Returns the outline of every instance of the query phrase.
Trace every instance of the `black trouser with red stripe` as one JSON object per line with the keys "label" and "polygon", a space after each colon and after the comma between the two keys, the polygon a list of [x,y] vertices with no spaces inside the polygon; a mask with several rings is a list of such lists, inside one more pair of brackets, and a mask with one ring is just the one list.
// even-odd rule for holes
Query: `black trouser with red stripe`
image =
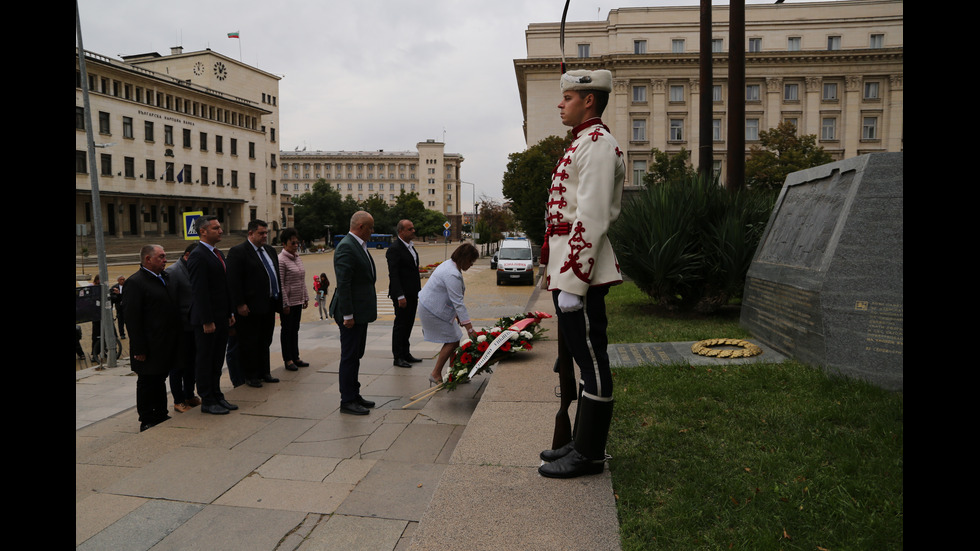
{"label": "black trouser with red stripe", "polygon": [[552,292],[559,325],[559,346],[570,352],[581,373],[580,379],[584,387],[584,396],[600,401],[608,401],[612,399],[613,390],[607,350],[608,340],[606,332],[607,328],[607,319],[604,299],[608,292],[608,286],[590,287],[584,299],[584,308],[574,312],[564,313],[558,307],[558,289]]}

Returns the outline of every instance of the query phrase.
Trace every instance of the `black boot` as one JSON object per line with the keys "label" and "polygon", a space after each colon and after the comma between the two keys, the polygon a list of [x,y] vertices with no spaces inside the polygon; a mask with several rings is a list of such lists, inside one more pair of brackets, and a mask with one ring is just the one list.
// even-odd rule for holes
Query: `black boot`
{"label": "black boot", "polygon": [[581,416],[581,410],[583,386],[579,384],[578,398],[577,398],[575,422],[572,428],[572,440],[557,449],[545,450],[540,453],[540,457],[543,461],[550,462],[558,460],[566,455],[574,449],[574,439],[579,427]]}
{"label": "black boot", "polygon": [[613,408],[613,401],[603,402],[583,396],[580,397],[579,414],[581,418],[574,440],[573,449],[566,455],[557,460],[540,466],[538,470],[542,476],[553,478],[573,478],[578,476],[599,474],[603,472],[606,457],[605,450]]}

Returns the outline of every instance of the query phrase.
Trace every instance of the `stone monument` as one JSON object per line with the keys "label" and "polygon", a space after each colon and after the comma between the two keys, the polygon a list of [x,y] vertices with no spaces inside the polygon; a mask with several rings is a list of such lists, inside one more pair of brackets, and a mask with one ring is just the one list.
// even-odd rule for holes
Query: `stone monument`
{"label": "stone monument", "polygon": [[876,153],[853,158],[789,174],[783,187],[747,275],[740,323],[762,342],[787,355],[832,372],[862,378],[889,390],[903,389],[903,153]]}

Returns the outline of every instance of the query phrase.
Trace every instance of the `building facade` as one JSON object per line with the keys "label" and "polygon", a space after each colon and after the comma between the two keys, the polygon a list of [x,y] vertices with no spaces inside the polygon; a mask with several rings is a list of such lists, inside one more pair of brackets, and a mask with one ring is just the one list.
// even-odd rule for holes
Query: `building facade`
{"label": "building facade", "polygon": [[[847,1],[745,5],[745,126],[746,152],[759,141],[759,133],[789,120],[804,134],[816,134],[819,144],[836,160],[868,153],[903,151],[903,2],[899,0],[848,0]],[[713,90],[702,90],[699,84],[699,6],[612,9],[606,21],[566,23],[565,35],[566,60],[570,69],[609,69],[613,75],[613,91],[603,119],[621,144],[627,144],[627,184],[638,185],[652,160],[651,148],[672,152],[688,149],[695,167],[699,166],[699,102],[701,93],[712,93],[713,109],[712,119],[713,167],[721,175],[725,168],[727,127],[728,5],[712,8]],[[558,23],[533,23],[526,29],[527,58],[514,60],[528,146],[550,135],[566,135],[555,108],[560,95],[558,84],[560,57]]]}
{"label": "building facade", "polygon": [[[279,230],[280,196],[276,180],[279,132],[278,77],[209,50],[186,53],[175,47],[167,57],[154,53],[114,59],[87,51],[85,56],[92,117],[85,116],[82,92],[82,78],[76,48],[76,223],[92,232],[91,170],[97,171],[106,237],[182,236],[182,212],[197,211],[217,215],[227,231],[244,230],[251,219],[260,218]],[[91,121],[95,138],[97,166],[89,166],[86,126]]]}
{"label": "building facade", "polygon": [[[460,224],[460,167],[464,159],[461,154],[444,152],[445,143],[429,139],[418,143],[416,151],[281,151],[281,192],[287,199],[311,191],[314,183],[321,178],[327,181],[344,197],[350,197],[359,202],[374,196],[382,197],[392,207],[400,193],[417,193],[426,208],[444,213],[456,230]],[[285,213],[288,219],[292,217],[291,206]]]}

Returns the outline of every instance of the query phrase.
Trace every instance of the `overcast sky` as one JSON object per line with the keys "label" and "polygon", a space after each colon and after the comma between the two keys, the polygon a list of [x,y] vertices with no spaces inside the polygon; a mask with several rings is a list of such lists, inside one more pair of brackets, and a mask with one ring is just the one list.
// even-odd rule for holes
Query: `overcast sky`
{"label": "overcast sky", "polygon": [[[350,0],[346,1],[172,0],[163,3],[110,0],[78,0],[85,49],[111,57],[149,52],[169,54],[171,46],[182,45],[186,53],[208,48],[279,76],[280,142],[281,149],[414,151],[416,143],[428,139],[445,140],[447,152],[463,154],[462,179],[476,184],[475,194],[502,201],[501,180],[510,153],[525,149],[521,110],[513,60],[526,57],[525,29],[530,22],[559,22],[564,3],[559,0]],[[607,5],[572,0],[567,21],[606,20],[610,8],[661,5],[698,5],[696,0],[621,1]],[[463,208],[469,212],[474,186],[463,185]],[[227,38],[228,32],[240,31],[241,41]]]}

